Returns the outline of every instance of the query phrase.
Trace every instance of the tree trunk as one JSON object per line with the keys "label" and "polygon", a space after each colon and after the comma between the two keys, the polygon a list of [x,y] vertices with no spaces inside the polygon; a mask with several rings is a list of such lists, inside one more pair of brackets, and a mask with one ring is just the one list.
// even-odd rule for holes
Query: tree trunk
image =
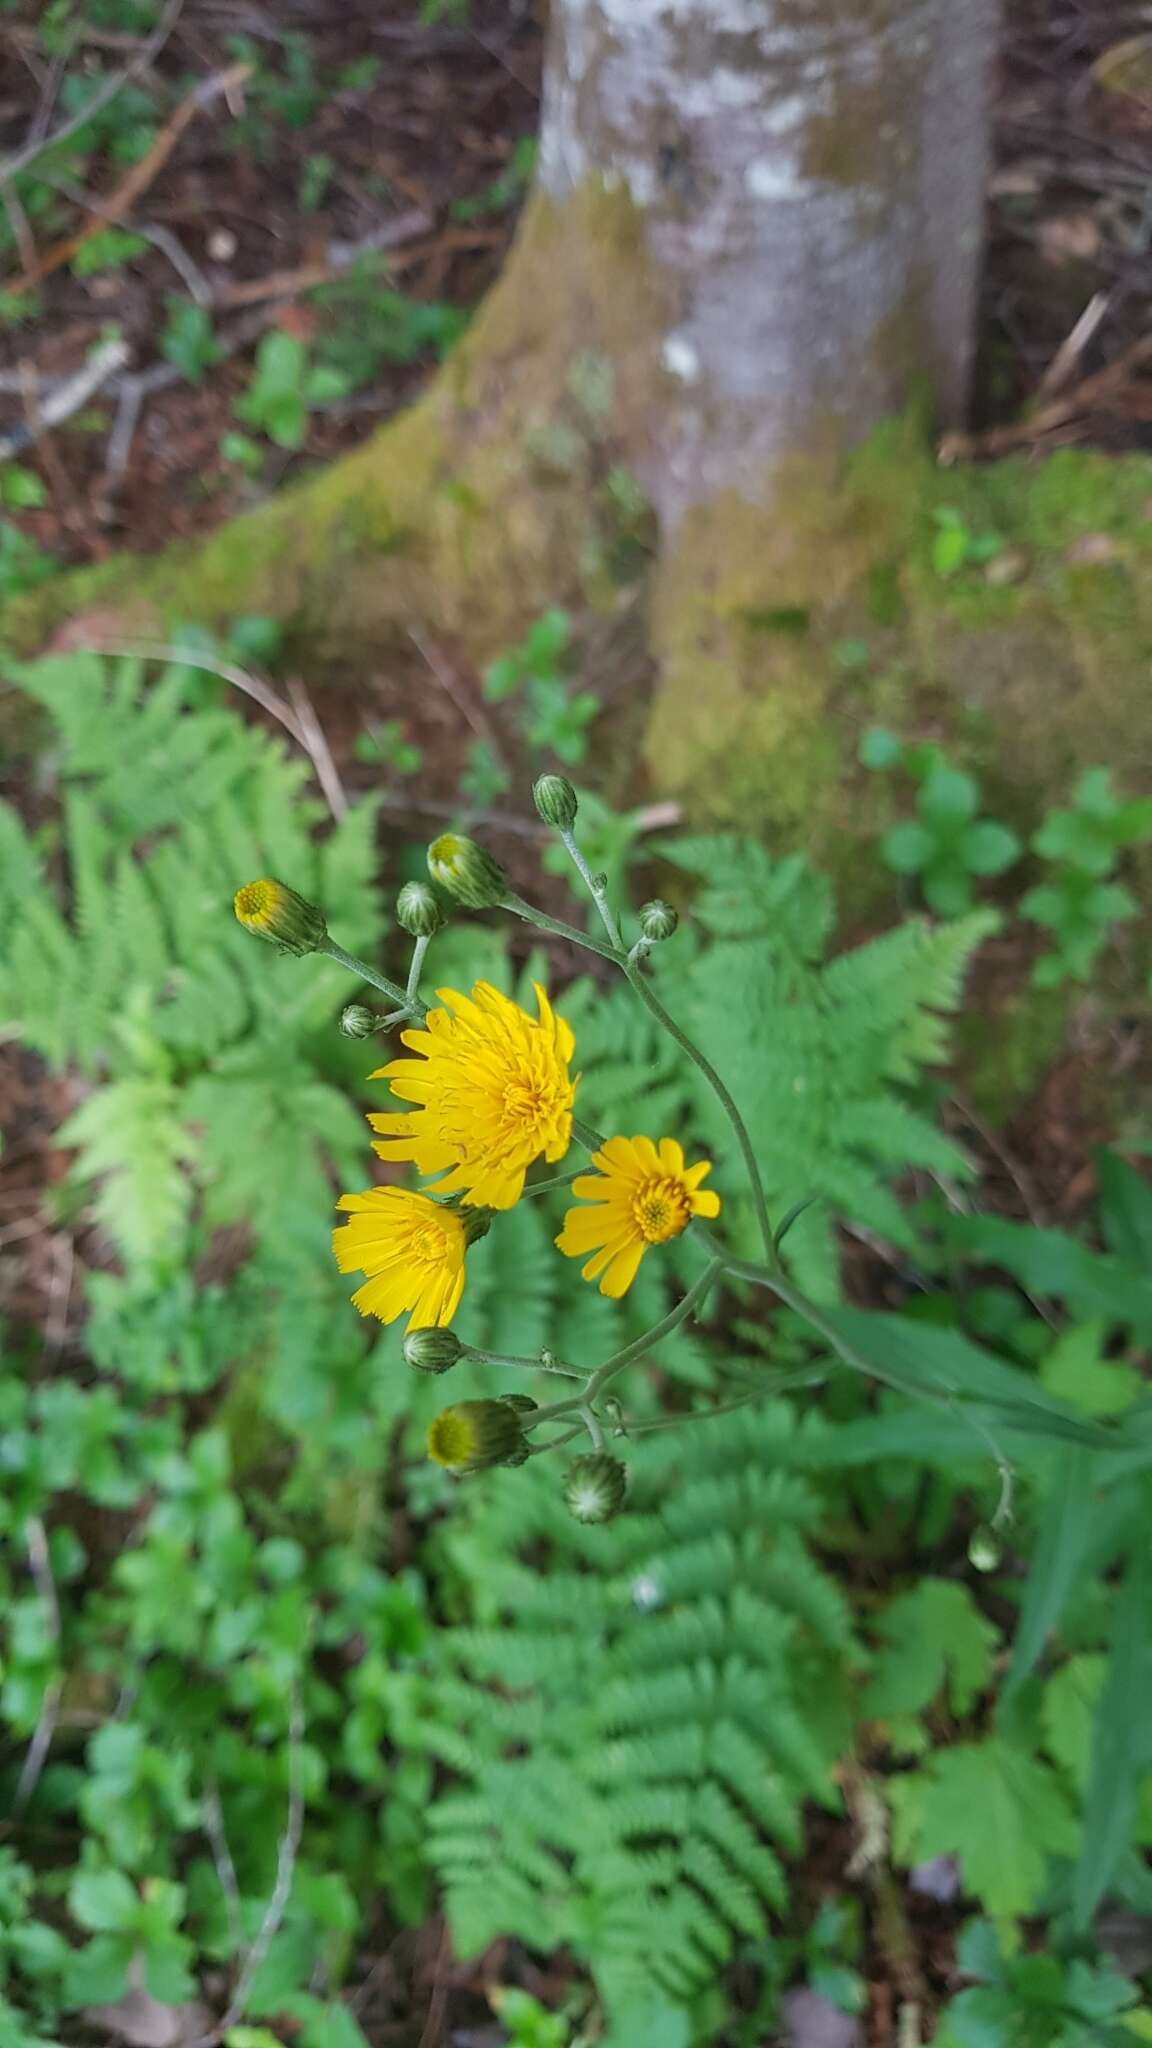
{"label": "tree trunk", "polygon": [[[998,0],[555,0],[540,153],[539,186],[564,213],[590,180],[626,194],[636,212],[636,260],[648,276],[648,323],[620,338],[633,382],[642,356],[645,380],[661,395],[634,422],[632,463],[666,527],[720,491],[760,500],[783,459],[808,451],[827,456],[851,445],[918,391],[930,392],[940,422],[957,422],[967,395],[987,172],[989,95]],[[569,251],[564,260],[595,264],[596,251]]]}

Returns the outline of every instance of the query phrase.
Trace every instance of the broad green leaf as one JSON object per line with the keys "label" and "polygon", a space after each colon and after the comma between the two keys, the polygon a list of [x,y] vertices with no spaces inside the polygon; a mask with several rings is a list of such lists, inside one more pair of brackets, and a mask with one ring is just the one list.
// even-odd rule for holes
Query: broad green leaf
{"label": "broad green leaf", "polygon": [[1099,1208],[1101,1228],[1110,1251],[1141,1274],[1152,1273],[1152,1183],[1118,1153],[1102,1147],[1095,1156],[1100,1192]]}
{"label": "broad green leaf", "polygon": [[123,1873],[113,1869],[98,1871],[80,1871],[73,1879],[68,1892],[69,1909],[79,1924],[93,1932],[120,1932],[135,1925],[139,1912],[139,1897],[135,1886]]}
{"label": "broad green leaf", "polygon": [[833,1338],[845,1358],[890,1385],[955,1401],[958,1411],[958,1443],[963,1425],[959,1414],[966,1399],[992,1403],[1014,1427],[1041,1437],[1052,1435],[1089,1445],[1108,1446],[1115,1440],[1110,1432],[1084,1421],[1024,1373],[971,1342],[959,1332],[896,1315],[837,1308],[822,1311],[821,1330]]}
{"label": "broad green leaf", "polygon": [[960,843],[960,850],[965,865],[972,874],[989,876],[1001,873],[1016,860],[1020,852],[1020,842],[1010,829],[994,821],[980,820],[969,827]]}
{"label": "broad green leaf", "polygon": [[914,1714],[926,1707],[946,1685],[952,1713],[962,1716],[988,1683],[999,1632],[979,1611],[965,1585],[928,1577],[888,1604],[877,1624],[886,1646],[877,1656],[859,1708],[866,1719],[882,1719],[894,1714]]}
{"label": "broad green leaf", "polygon": [[910,819],[895,826],[886,833],[881,843],[881,853],[886,864],[898,874],[913,874],[922,870],[931,858],[934,842],[924,826]]}
{"label": "broad green leaf", "polygon": [[1117,1363],[1104,1355],[1108,1326],[1100,1319],[1061,1333],[1041,1363],[1040,1379],[1050,1393],[1092,1417],[1116,1414],[1130,1407],[1145,1386],[1141,1376],[1133,1368]]}
{"label": "broad green leaf", "polygon": [[974,1260],[999,1266],[1016,1278],[1028,1293],[1065,1302],[1073,1315],[1085,1320],[1101,1317],[1113,1327],[1127,1326],[1146,1339],[1152,1338],[1152,1275],[1134,1271],[1116,1256],[1096,1253],[1066,1232],[1041,1228],[988,1216],[951,1216],[943,1227],[944,1239]]}
{"label": "broad green leaf", "polygon": [[1083,1793],[1088,1776],[1092,1749],[1093,1720],[1107,1674],[1107,1659],[1103,1655],[1085,1654],[1073,1658],[1060,1669],[1045,1687],[1041,1711],[1045,1749],[1069,1774],[1079,1793]]}
{"label": "broad green leaf", "polygon": [[1037,1902],[1051,1855],[1074,1856],[1080,1835],[1068,1796],[1055,1770],[994,1736],[982,1742],[938,1751],[920,1771],[893,1780],[889,1790],[894,1812],[894,1850],[899,1860],[907,1864],[945,1853],[959,1857],[965,1891],[977,1898],[994,1917],[1012,1917],[1030,1911]]}
{"label": "broad green leaf", "polygon": [[921,786],[918,807],[923,818],[938,827],[953,827],[974,816],[979,802],[977,786],[971,776],[941,761],[935,764]]}

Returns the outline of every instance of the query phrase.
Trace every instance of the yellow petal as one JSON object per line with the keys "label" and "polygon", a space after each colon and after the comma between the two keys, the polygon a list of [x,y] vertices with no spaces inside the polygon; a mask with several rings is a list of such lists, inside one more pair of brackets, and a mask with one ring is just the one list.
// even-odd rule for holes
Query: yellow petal
{"label": "yellow petal", "polygon": [[610,1298],[618,1299],[624,1295],[635,1279],[641,1260],[647,1248],[643,1241],[633,1240],[616,1254],[600,1282],[600,1292]]}

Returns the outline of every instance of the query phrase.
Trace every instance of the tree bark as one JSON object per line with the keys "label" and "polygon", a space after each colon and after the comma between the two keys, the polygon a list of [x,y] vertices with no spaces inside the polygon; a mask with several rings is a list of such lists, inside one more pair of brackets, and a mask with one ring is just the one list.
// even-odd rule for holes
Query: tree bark
{"label": "tree bark", "polygon": [[[563,213],[589,180],[626,194],[637,213],[636,265],[645,268],[654,318],[644,330],[620,336],[617,351],[641,352],[662,402],[644,409],[633,465],[666,527],[720,490],[759,498],[780,461],[799,452],[838,453],[921,390],[929,392],[941,425],[961,418],[968,386],[987,170],[989,94],[999,0],[554,0],[540,155],[539,186]],[[566,262],[595,260],[570,246],[583,230],[578,218],[566,232]]]}

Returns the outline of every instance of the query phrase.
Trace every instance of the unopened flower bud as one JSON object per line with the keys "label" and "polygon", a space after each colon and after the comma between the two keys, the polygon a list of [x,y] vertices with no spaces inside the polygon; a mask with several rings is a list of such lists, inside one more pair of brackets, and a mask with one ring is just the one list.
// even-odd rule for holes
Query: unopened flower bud
{"label": "unopened flower bud", "polygon": [[990,1528],[985,1525],[979,1525],[972,1531],[968,1546],[968,1558],[974,1569],[984,1574],[998,1569],[1002,1560],[1002,1547]]}
{"label": "unopened flower bud", "polygon": [[350,1004],[342,1011],[339,1022],[339,1028],[346,1037],[353,1039],[365,1039],[375,1030],[377,1022],[376,1014],[365,1006],[360,1004]]}
{"label": "unopened flower bud", "polygon": [[239,922],[252,933],[278,946],[282,952],[299,956],[317,951],[327,940],[326,920],[322,911],[285,884],[269,877],[242,886],[234,896],[234,912]]}
{"label": "unopened flower bud", "polygon": [[427,861],[431,876],[453,898],[467,908],[480,909],[495,907],[502,902],[507,892],[507,880],[503,867],[483,848],[464,835],[446,834],[438,838],[428,849]]}
{"label": "unopened flower bud", "polygon": [[464,1346],[450,1329],[439,1327],[426,1327],[410,1330],[403,1341],[403,1355],[407,1364],[417,1370],[431,1374],[440,1374],[452,1368],[463,1354]]}
{"label": "unopened flower bud", "polygon": [[643,937],[652,944],[668,940],[676,931],[679,921],[678,913],[672,906],[661,900],[655,899],[642,906],[639,915],[640,929]]}
{"label": "unopened flower bud", "polygon": [[538,778],[534,786],[533,795],[537,811],[543,822],[557,830],[570,831],[576,819],[578,808],[577,793],[567,778],[559,775],[547,774]]}
{"label": "unopened flower bud", "polygon": [[419,938],[431,938],[441,929],[445,921],[442,909],[432,890],[424,882],[414,881],[405,884],[399,893],[396,904],[396,918],[402,929],[411,936]]}
{"label": "unopened flower bud", "polygon": [[520,1416],[509,1402],[499,1399],[481,1399],[461,1402],[441,1412],[429,1426],[426,1439],[429,1456],[444,1468],[458,1474],[467,1474],[499,1465],[521,1463],[528,1452]]}
{"label": "unopened flower bud", "polygon": [[570,1467],[565,1481],[564,1498],[569,1510],[578,1522],[590,1524],[607,1522],[619,1512],[624,1500],[627,1483],[627,1470],[620,1461],[605,1453],[590,1453],[576,1459]]}

